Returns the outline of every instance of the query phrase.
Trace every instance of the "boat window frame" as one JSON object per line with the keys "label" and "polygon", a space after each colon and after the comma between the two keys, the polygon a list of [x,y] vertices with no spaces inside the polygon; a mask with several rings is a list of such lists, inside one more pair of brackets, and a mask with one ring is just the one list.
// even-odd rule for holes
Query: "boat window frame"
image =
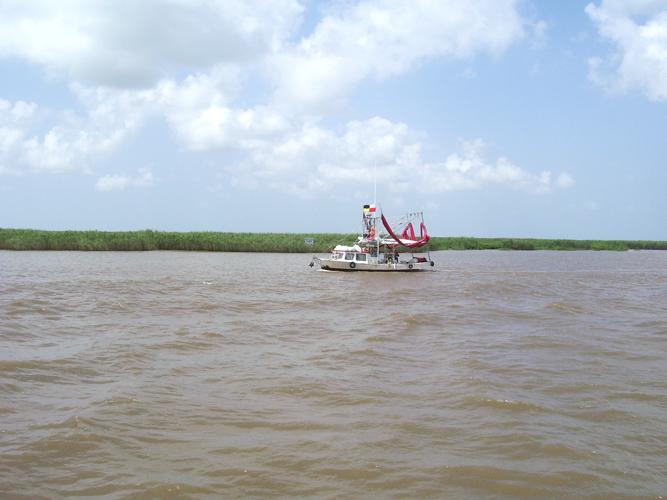
{"label": "boat window frame", "polygon": [[345,255],[344,260],[347,261],[353,261],[355,260],[355,256],[356,254],[352,252],[347,252],[343,255]]}
{"label": "boat window frame", "polygon": [[356,254],[355,255],[355,260],[358,262],[367,262],[367,254],[363,253],[358,253]]}

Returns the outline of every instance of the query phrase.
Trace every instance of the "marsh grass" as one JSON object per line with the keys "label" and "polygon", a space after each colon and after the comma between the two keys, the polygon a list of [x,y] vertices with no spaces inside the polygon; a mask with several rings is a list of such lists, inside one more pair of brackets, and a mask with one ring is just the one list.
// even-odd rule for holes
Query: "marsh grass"
{"label": "marsh grass", "polygon": [[[204,251],[248,252],[282,252],[286,253],[309,252],[324,252],[339,243],[352,240],[356,236],[352,234],[323,234],[261,233],[191,232],[167,232],[147,230],[122,232],[90,231],[49,231],[22,229],[0,229],[0,249],[21,250],[68,250],[91,251],[138,251],[161,250]],[[314,244],[310,246],[305,244],[304,240],[309,237],[314,237]]]}
{"label": "marsh grass", "polygon": [[506,238],[443,237],[433,237],[429,245],[431,250],[480,250],[489,249],[512,250],[562,250],[566,251],[583,250],[616,251],[639,250],[667,250],[667,241],[625,240],[588,240],[554,239]]}
{"label": "marsh grass", "polygon": [[[122,232],[90,231],[48,231],[24,229],[0,229],[0,249],[13,250],[66,250],[89,251],[137,251],[162,250],[244,252],[315,253],[325,253],[337,244],[349,244],[356,238],[356,234],[324,233],[240,233],[218,232],[167,232],[147,230]],[[618,251],[650,249],[667,250],[667,241],[586,240],[454,237],[432,237],[427,249],[434,250],[480,250],[489,249],[512,250],[607,250]],[[314,238],[314,245],[307,245],[303,241],[307,238]]]}

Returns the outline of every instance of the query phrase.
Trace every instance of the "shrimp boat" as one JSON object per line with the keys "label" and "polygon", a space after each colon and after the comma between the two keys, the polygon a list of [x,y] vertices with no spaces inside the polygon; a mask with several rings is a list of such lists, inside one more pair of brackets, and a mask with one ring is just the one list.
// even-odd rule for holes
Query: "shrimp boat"
{"label": "shrimp boat", "polygon": [[[425,246],[430,238],[423,220],[423,212],[408,213],[391,221],[381,211],[378,216],[375,205],[363,205],[362,233],[353,245],[338,245],[334,247],[329,257],[323,258],[314,256],[309,266],[318,265],[322,270],[337,271],[413,272],[430,270],[436,265],[430,256],[430,252],[416,254],[415,250]],[[419,226],[419,235],[415,231],[415,225]]]}

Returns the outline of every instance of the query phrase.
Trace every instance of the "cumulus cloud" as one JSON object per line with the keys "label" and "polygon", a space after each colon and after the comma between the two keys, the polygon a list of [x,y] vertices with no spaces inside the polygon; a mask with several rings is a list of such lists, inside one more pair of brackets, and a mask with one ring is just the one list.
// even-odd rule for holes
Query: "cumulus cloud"
{"label": "cumulus cloud", "polygon": [[450,154],[444,162],[425,164],[418,169],[420,178],[423,182],[422,189],[427,192],[438,192],[480,188],[485,185],[504,185],[539,193],[549,192],[557,188],[565,189],[570,187],[574,184],[574,180],[570,174],[564,173],[559,174],[554,182],[552,171],[545,170],[535,173],[527,170],[516,165],[506,158],[500,157],[494,161],[486,160],[484,153],[486,148],[484,142],[478,139],[473,141],[461,140],[462,152]]}
{"label": "cumulus cloud", "polygon": [[0,98],[0,123],[23,121],[32,117],[37,109],[37,104],[33,102],[27,102],[20,100],[13,103],[9,101]]}
{"label": "cumulus cloud", "polygon": [[402,166],[411,167],[417,164],[421,144],[413,140],[415,135],[406,125],[377,117],[364,121],[352,121],[346,124],[344,133],[339,134],[313,123],[306,123],[300,128],[292,130],[275,141],[256,144],[249,152],[249,159],[235,168],[233,183],[252,186],[259,183],[272,188],[306,197],[316,196],[341,185],[347,185],[372,181],[374,169],[377,169],[378,180],[399,189],[401,184],[398,180],[397,172]]}
{"label": "cumulus cloud", "polygon": [[574,183],[572,176],[564,172],[554,177],[551,171],[531,172],[502,157],[490,163],[484,156],[485,144],[480,140],[462,142],[462,152],[449,155],[443,162],[428,162],[423,158],[421,137],[403,123],[394,123],[378,116],[368,120],[349,122],[341,135],[311,124],[286,136],[279,142],[263,144],[252,150],[250,164],[235,167],[234,183],[252,186],[260,183],[305,197],[313,197],[341,186],[371,185],[376,174],[379,183],[394,194],[409,191],[436,193],[458,190],[478,189],[488,185],[501,185],[541,193],[572,187]]}
{"label": "cumulus cloud", "polygon": [[597,27],[599,35],[610,42],[613,47],[612,52],[603,57],[596,56],[589,59],[589,74],[591,81],[608,89],[620,91],[639,90],[652,100],[662,101],[667,99],[667,0],[604,0],[598,5],[591,3],[587,5],[586,12]]}
{"label": "cumulus cloud", "polygon": [[149,169],[139,169],[138,173],[135,176],[118,174],[108,175],[99,178],[95,184],[95,188],[100,191],[104,191],[123,190],[129,187],[148,187],[153,185],[155,181],[153,174]]}
{"label": "cumulus cloud", "polygon": [[106,124],[107,129],[122,127],[129,129],[137,128],[150,117],[162,117],[168,123],[183,147],[190,151],[206,151],[229,148],[245,149],[257,142],[266,140],[289,129],[289,119],[264,104],[245,108],[233,105],[240,85],[239,70],[233,66],[217,66],[207,72],[190,75],[179,81],[175,79],[162,79],[154,87],[147,89],[117,89],[74,86],[79,98],[85,103],[93,121]]}
{"label": "cumulus cloud", "polygon": [[290,129],[290,121],[286,116],[265,105],[259,105],[247,108],[239,108],[220,102],[203,102],[199,105],[186,105],[179,99],[182,89],[174,88],[173,93],[166,96],[165,103],[174,103],[164,108],[165,117],[183,145],[191,151],[205,151],[229,148],[247,149],[258,143],[269,140]]}
{"label": "cumulus cloud", "polygon": [[380,0],[359,2],[326,17],[319,23],[313,33],[291,49],[275,54],[272,61],[273,73],[277,83],[277,101],[287,101],[290,105],[317,106],[332,102],[344,95],[359,82],[368,77],[383,78],[405,72],[421,60],[437,56],[465,58],[481,52],[498,54],[523,35],[523,25],[514,0],[471,0],[464,2],[453,0],[414,1],[408,0]]}
{"label": "cumulus cloud", "polygon": [[[247,2],[240,0],[185,2],[178,0],[121,3],[76,1],[64,2],[37,1],[22,3],[0,1],[4,12],[0,22],[0,56],[23,58],[69,80],[69,88],[83,106],[82,112],[48,110],[51,123],[34,119],[42,110],[36,103],[0,101],[0,171],[42,171],[89,170],[98,156],[111,153],[151,119],[164,119],[183,149],[194,152],[230,149],[241,152],[235,165],[228,170],[229,185],[261,185],[309,197],[371,178],[376,165],[378,180],[396,193],[411,190],[439,192],[498,184],[542,192],[571,186],[575,180],[565,172],[555,177],[548,171],[533,173],[501,157],[494,161],[485,160],[481,141],[464,142],[461,152],[451,154],[442,162],[428,162],[423,156],[422,136],[405,125],[378,117],[350,121],[339,129],[323,127],[322,106],[338,101],[366,79],[383,79],[406,72],[425,61],[438,57],[467,59],[479,54],[497,55],[523,36],[525,23],[518,11],[519,0],[419,0],[381,0],[339,4],[314,27],[313,32],[295,43],[291,40],[304,8],[295,0]],[[151,185],[155,181],[149,170],[134,175],[118,174],[99,177],[95,189],[106,191]],[[260,78],[266,90],[249,98],[243,91],[248,80]],[[538,21],[534,28],[539,35],[546,27]]]}
{"label": "cumulus cloud", "polygon": [[11,102],[0,99],[0,172],[9,173],[20,173],[24,171],[39,172],[61,172],[75,169],[86,170],[89,166],[89,161],[99,155],[107,154],[115,149],[133,128],[133,124],[126,118],[112,112],[106,120],[96,120],[92,116],[83,117],[67,112],[60,113],[40,108],[37,104],[21,101]]}
{"label": "cumulus cloud", "polygon": [[565,189],[569,188],[573,186],[575,182],[573,177],[568,173],[562,173],[558,175],[555,184],[557,188]]}
{"label": "cumulus cloud", "polygon": [[119,89],[87,86],[77,83],[71,84],[71,90],[84,106],[84,114],[67,111],[40,110],[51,120],[31,120],[32,116],[41,113],[36,103],[0,101],[0,166],[4,166],[3,171],[58,172],[89,169],[95,158],[113,151],[151,118],[165,119],[184,149],[195,152],[229,148],[248,149],[259,142],[271,140],[278,134],[286,132],[291,126],[289,118],[264,105],[243,108],[232,105],[238,86],[238,71],[232,67],[216,67],[208,72],[190,75],[179,81],[172,79],[162,79],[153,87],[145,89]]}
{"label": "cumulus cloud", "polygon": [[51,72],[77,81],[116,87],[149,86],[168,74],[183,70],[195,72],[226,62],[241,63],[254,60],[279,49],[299,22],[303,7],[295,0],[260,0],[253,2],[242,0],[196,0],[185,2],[179,0],[101,1],[74,0],[59,2],[40,0],[17,2],[4,0],[0,5],[0,56],[20,57],[45,67]]}
{"label": "cumulus cloud", "polygon": [[23,101],[18,101],[13,103],[4,99],[0,99],[0,173],[11,171],[8,159],[17,148],[20,148],[24,138],[23,130],[26,126],[26,122],[34,113],[38,106],[34,103],[27,103]]}

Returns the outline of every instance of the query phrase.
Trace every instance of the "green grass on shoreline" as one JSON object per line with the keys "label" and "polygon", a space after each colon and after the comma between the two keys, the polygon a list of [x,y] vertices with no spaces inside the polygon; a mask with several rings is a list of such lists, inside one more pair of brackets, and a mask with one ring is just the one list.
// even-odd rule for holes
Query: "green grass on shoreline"
{"label": "green grass on shoreline", "polygon": [[[325,253],[337,244],[349,243],[356,238],[356,234],[324,233],[317,234],[283,233],[237,233],[215,232],[167,232],[150,230],[119,232],[93,231],[48,231],[25,229],[0,229],[0,250],[65,250],[88,251],[138,251],[161,250],[241,252],[312,253]],[[552,239],[499,238],[450,237],[432,237],[428,250],[482,250],[491,249],[514,250],[600,250],[615,251],[638,250],[667,250],[667,241],[585,240]],[[305,245],[304,238],[314,238],[314,246]]]}

